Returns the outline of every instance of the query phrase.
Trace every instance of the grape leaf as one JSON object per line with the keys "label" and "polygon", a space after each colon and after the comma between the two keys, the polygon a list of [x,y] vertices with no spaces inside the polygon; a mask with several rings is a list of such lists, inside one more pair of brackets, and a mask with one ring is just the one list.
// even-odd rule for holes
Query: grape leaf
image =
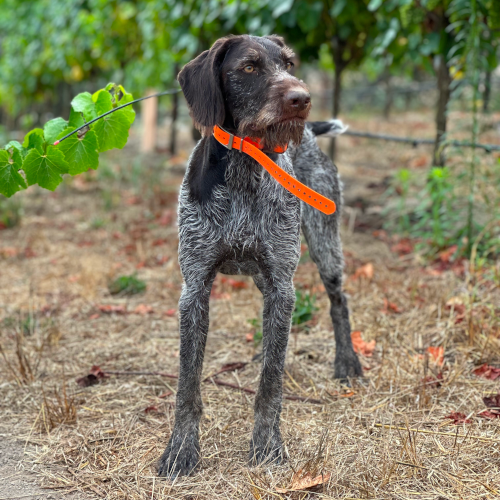
{"label": "grape leaf", "polygon": [[30,149],[36,148],[40,153],[43,153],[44,137],[44,131],[40,128],[36,128],[29,132],[25,137],[23,143],[23,147]]}
{"label": "grape leaf", "polygon": [[[99,163],[98,144],[97,138],[93,130],[90,130],[80,139],[77,134],[70,136],[59,144],[58,148],[64,155],[69,167],[68,173],[72,175],[76,175],[91,169],[96,169]],[[75,128],[69,127],[60,134],[61,137],[71,132]]]}
{"label": "grape leaf", "polygon": [[61,174],[68,173],[69,167],[65,159],[63,153],[53,146],[49,145],[45,154],[37,149],[31,150],[24,161],[23,167],[29,186],[37,183],[44,188],[53,191],[62,181]]}
{"label": "grape leaf", "polygon": [[87,122],[97,117],[95,106],[92,96],[89,92],[84,92],[79,94],[72,99],[71,105],[74,111],[78,112],[82,112]]}
{"label": "grape leaf", "polygon": [[[129,117],[124,112],[124,110],[119,110],[97,121],[93,127],[98,139],[99,147],[99,153],[114,148],[123,148],[127,142],[128,136],[128,131],[130,127]],[[98,115],[102,114],[113,109],[111,95],[106,91],[102,91],[98,93],[95,107]]]}
{"label": "grape leaf", "polygon": [[62,118],[56,118],[49,121],[45,124],[44,129],[44,138],[47,143],[52,144],[57,138],[60,135],[61,131],[65,129],[69,124]]}
{"label": "grape leaf", "polygon": [[0,193],[8,198],[18,191],[27,187],[24,179],[18,171],[22,166],[22,158],[19,152],[15,151],[11,158],[7,150],[0,150]]}
{"label": "grape leaf", "polygon": [[[133,98],[132,94],[126,92],[122,85],[118,85],[117,89],[121,97],[118,102],[118,105],[122,105],[131,102]],[[129,121],[130,125],[134,122],[135,118],[135,112],[133,109],[132,105],[129,106],[122,109],[123,112]]]}
{"label": "grape leaf", "polygon": [[84,121],[82,116],[81,113],[76,111],[72,108],[71,107],[69,119],[68,126],[71,127],[77,128],[84,125]]}
{"label": "grape leaf", "polygon": [[22,159],[27,155],[28,151],[28,150],[21,145],[18,141],[13,140],[6,144],[4,148],[5,150],[9,150],[16,151],[20,154]]}

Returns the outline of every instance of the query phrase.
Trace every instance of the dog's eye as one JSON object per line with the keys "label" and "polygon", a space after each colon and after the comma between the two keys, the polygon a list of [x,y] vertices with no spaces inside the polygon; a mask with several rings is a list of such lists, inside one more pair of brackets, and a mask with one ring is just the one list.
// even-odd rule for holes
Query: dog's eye
{"label": "dog's eye", "polygon": [[247,73],[252,73],[254,70],[254,66],[252,65],[248,65],[244,67],[244,71]]}
{"label": "dog's eye", "polygon": [[290,61],[288,61],[286,66],[287,70],[291,70],[294,66],[294,63]]}

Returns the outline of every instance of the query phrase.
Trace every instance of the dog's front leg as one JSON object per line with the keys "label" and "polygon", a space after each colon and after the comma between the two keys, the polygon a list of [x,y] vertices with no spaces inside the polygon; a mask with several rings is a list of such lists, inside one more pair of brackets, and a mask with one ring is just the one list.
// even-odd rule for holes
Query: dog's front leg
{"label": "dog's front leg", "polygon": [[187,475],[194,470],[200,460],[199,431],[199,424],[202,412],[202,403],[200,385],[204,353],[209,323],[209,297],[215,273],[212,275],[184,285],[179,303],[180,325],[180,366],[174,428],[167,447],[158,464],[158,472],[160,476],[174,478],[179,475]]}
{"label": "dog's front leg", "polygon": [[295,295],[292,276],[285,281],[269,280],[264,290],[263,332],[263,363],[259,387],[256,397],[255,406],[255,422],[250,447],[249,461],[252,466],[267,462],[279,463],[283,457],[281,436],[279,427],[282,404],[282,383],[287,344],[295,301]]}

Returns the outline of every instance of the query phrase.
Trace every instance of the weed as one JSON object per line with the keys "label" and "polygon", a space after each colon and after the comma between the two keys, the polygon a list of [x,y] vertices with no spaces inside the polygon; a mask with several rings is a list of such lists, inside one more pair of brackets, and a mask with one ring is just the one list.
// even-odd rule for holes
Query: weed
{"label": "weed", "polygon": [[40,414],[40,425],[41,429],[48,433],[53,429],[62,424],[70,425],[76,423],[77,419],[77,412],[74,397],[67,394],[66,381],[64,378],[62,388],[53,390],[52,397],[48,397],[42,388],[43,399]]}
{"label": "weed", "polygon": [[29,355],[27,354],[24,343],[24,336],[22,332],[16,330],[15,337],[15,360],[10,362],[1,344],[0,345],[0,353],[4,359],[7,368],[11,373],[16,381],[20,385],[26,385],[34,381],[37,363],[34,365]]}
{"label": "weed", "polygon": [[144,292],[146,289],[146,283],[138,278],[134,275],[128,276],[122,276],[118,278],[109,284],[108,288],[111,294],[132,295],[138,294]]}
{"label": "weed", "polygon": [[262,323],[260,319],[261,318],[253,318],[247,320],[254,329],[253,339],[255,347],[256,346],[258,346],[262,341],[263,336],[262,327]]}
{"label": "weed", "polygon": [[92,220],[90,225],[92,229],[99,229],[105,226],[106,224],[106,220],[102,218],[98,217],[97,217],[93,219]]}
{"label": "weed", "polygon": [[7,199],[1,196],[0,197],[0,230],[17,226],[20,222],[22,217],[23,212],[22,205],[19,199]]}
{"label": "weed", "polygon": [[309,321],[313,318],[314,313],[319,309],[315,304],[316,300],[316,296],[313,294],[311,295],[309,291],[296,290],[296,299],[295,308],[292,317],[292,325],[299,325],[305,323]]}

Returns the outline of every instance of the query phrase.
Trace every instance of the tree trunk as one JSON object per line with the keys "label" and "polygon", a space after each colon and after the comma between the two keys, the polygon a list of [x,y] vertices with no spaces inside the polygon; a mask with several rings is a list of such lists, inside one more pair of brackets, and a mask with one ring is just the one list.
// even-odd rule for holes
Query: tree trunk
{"label": "tree trunk", "polygon": [[174,155],[177,153],[177,130],[178,108],[179,100],[178,93],[174,93],[172,96],[172,112],[171,123],[170,138],[170,142],[169,149],[171,154]]}
{"label": "tree trunk", "polygon": [[[144,153],[149,153],[154,151],[156,147],[157,131],[158,101],[158,97],[153,97],[141,102],[142,137],[140,150]],[[155,89],[149,89],[146,93],[146,95],[151,95],[155,93]]]}
{"label": "tree trunk", "polygon": [[489,107],[491,91],[491,86],[492,70],[488,69],[485,74],[484,88],[483,99],[483,113],[488,113],[489,111]]}
{"label": "tree trunk", "polygon": [[[342,73],[346,66],[346,63],[342,57],[344,49],[344,44],[336,38],[332,42],[332,52],[335,65],[333,96],[333,106],[332,108],[333,118],[337,118],[340,111],[341,88],[342,82]],[[335,161],[336,151],[336,140],[334,137],[331,141],[329,149],[329,155],[332,161]]]}
{"label": "tree trunk", "polygon": [[436,137],[433,158],[433,164],[436,166],[445,166],[445,158],[443,149],[441,147],[442,142],[446,133],[447,123],[447,109],[450,97],[450,90],[451,78],[445,58],[441,55],[437,71],[437,79],[438,95],[436,117]]}
{"label": "tree trunk", "polygon": [[387,69],[384,75],[385,93],[385,100],[383,113],[384,115],[384,119],[387,120],[389,119],[392,106],[393,102],[393,94],[391,84],[391,75]]}

